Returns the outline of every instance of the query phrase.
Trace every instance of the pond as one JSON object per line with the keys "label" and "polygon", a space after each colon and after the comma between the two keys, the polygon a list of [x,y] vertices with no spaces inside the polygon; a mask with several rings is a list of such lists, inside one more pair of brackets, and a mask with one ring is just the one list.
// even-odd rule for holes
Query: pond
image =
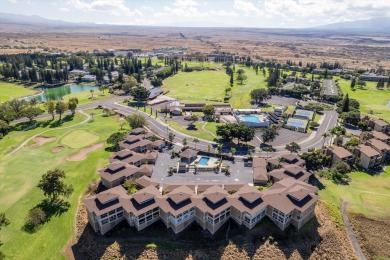
{"label": "pond", "polygon": [[390,107],[390,99],[387,104],[388,107]]}
{"label": "pond", "polygon": [[84,91],[89,91],[92,89],[97,91],[98,87],[94,85],[84,84],[68,84],[70,85],[65,85],[56,87],[48,88],[36,88],[37,90],[42,91],[44,92],[38,95],[22,98],[28,101],[32,99],[33,98],[37,99],[38,102],[44,102],[50,100],[61,100],[63,96],[73,93]]}

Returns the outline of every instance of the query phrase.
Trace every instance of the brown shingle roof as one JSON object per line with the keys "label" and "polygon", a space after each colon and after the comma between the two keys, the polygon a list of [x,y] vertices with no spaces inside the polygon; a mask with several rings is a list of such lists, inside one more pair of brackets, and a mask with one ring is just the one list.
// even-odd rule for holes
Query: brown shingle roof
{"label": "brown shingle roof", "polygon": [[177,183],[164,183],[163,186],[163,191],[168,192],[172,191],[178,187],[183,186],[183,185],[186,186],[195,192],[195,185],[193,184]]}
{"label": "brown shingle roof", "polygon": [[134,164],[140,162],[141,162],[145,159],[145,155],[131,151],[127,149],[124,149],[119,152],[118,152],[113,156],[109,158],[110,163],[111,162],[115,162],[118,161],[122,162],[126,164]]}
{"label": "brown shingle roof", "polygon": [[205,191],[211,187],[215,186],[219,186],[222,187],[221,185],[213,184],[199,184],[197,187],[197,192],[200,193],[204,192]]}
{"label": "brown shingle roof", "polygon": [[103,179],[105,179],[110,182],[112,182],[118,179],[120,179],[124,177],[129,177],[135,174],[141,170],[137,167],[132,165],[127,165],[123,163],[118,161],[118,162],[111,163],[109,166],[98,171]]}
{"label": "brown shingle roof", "polygon": [[253,179],[256,181],[268,181],[267,170],[266,166],[267,166],[266,160],[262,158],[254,157],[252,167],[253,165]]}
{"label": "brown shingle roof", "polygon": [[[237,191],[244,186],[248,184],[246,183],[226,183],[228,184],[224,184],[224,189],[228,191],[228,192],[233,191]],[[198,188],[199,190],[199,187]]]}
{"label": "brown shingle roof", "polygon": [[328,148],[338,157],[342,159],[345,158],[353,156],[349,151],[342,147],[336,146],[332,146]]}
{"label": "brown shingle roof", "polygon": [[370,139],[368,142],[370,145],[371,146],[375,149],[380,151],[385,150],[390,151],[390,146],[387,144],[377,139]]}
{"label": "brown shingle roof", "polygon": [[381,132],[375,131],[376,130],[370,132],[374,138],[384,141],[389,140],[390,138],[389,136]]}
{"label": "brown shingle roof", "polygon": [[361,146],[358,146],[360,150],[360,152],[364,154],[369,157],[378,156],[380,155],[379,152],[378,152],[374,149],[369,146],[363,145],[359,145]]}
{"label": "brown shingle roof", "polygon": [[220,186],[215,185],[207,189],[202,195],[206,198],[211,202],[215,204],[225,198],[228,194],[229,193]]}
{"label": "brown shingle roof", "polygon": [[277,179],[281,180],[287,178],[295,178],[295,179],[303,181],[310,177],[311,173],[308,172],[304,169],[298,166],[294,165],[285,165],[284,168],[276,169],[270,172],[269,171],[269,175]]}
{"label": "brown shingle roof", "polygon": [[141,127],[140,128],[136,128],[131,131],[131,134],[136,135],[138,135],[144,132],[144,130],[147,134],[148,131],[145,129]]}
{"label": "brown shingle roof", "polygon": [[141,204],[151,199],[160,194],[159,190],[155,187],[153,186],[149,186],[133,194],[132,197],[137,203]]}
{"label": "brown shingle roof", "polygon": [[151,185],[156,187],[159,186],[159,182],[155,181],[157,180],[151,179],[152,178],[145,176],[143,176],[141,177],[137,179],[136,178],[136,183],[141,186],[145,188],[146,187],[147,187]]}
{"label": "brown shingle roof", "polygon": [[197,156],[198,152],[198,151],[191,149],[187,149],[181,153],[180,156],[182,158],[184,158],[189,159],[194,157]]}
{"label": "brown shingle roof", "polygon": [[380,119],[376,119],[375,118],[374,123],[382,127],[389,125],[388,123]]}
{"label": "brown shingle roof", "polygon": [[[263,193],[262,199],[269,205],[281,211],[286,214],[290,213],[292,210],[296,209],[302,212],[304,211],[317,202],[318,196],[314,194],[318,189],[311,185],[301,181],[296,180],[292,178],[285,178],[272,186],[265,191]],[[297,196],[304,199],[299,201],[288,196],[290,191]],[[296,186],[301,186],[297,188]]]}
{"label": "brown shingle roof", "polygon": [[89,212],[93,212],[97,215],[99,216],[112,210],[121,207],[120,200],[119,202],[119,197],[128,195],[126,191],[122,186],[118,186],[102,192],[94,196],[88,198],[84,200],[84,204]]}
{"label": "brown shingle roof", "polygon": [[178,204],[188,199],[193,195],[195,195],[195,194],[189,187],[185,186],[181,186],[177,188],[167,194],[167,197],[173,201],[174,203]]}
{"label": "brown shingle roof", "polygon": [[120,146],[126,149],[131,150],[141,147],[146,146],[152,143],[151,141],[146,139],[143,139],[139,141],[131,144],[126,143],[125,141],[121,142],[120,141]]}
{"label": "brown shingle roof", "polygon": [[239,190],[237,194],[248,202],[251,203],[252,203],[256,200],[260,198],[262,194],[259,190],[248,185],[244,186]]}

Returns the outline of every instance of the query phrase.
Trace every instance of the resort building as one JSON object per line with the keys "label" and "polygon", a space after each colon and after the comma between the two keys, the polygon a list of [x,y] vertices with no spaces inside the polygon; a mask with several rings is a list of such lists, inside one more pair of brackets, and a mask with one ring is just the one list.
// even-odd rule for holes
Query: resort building
{"label": "resort building", "polygon": [[252,228],[266,215],[267,205],[262,198],[262,195],[260,191],[248,185],[245,185],[232,195],[229,198],[231,205],[231,218],[236,221],[238,225],[243,225],[250,229]]}
{"label": "resort building", "polygon": [[275,182],[288,178],[293,178],[300,181],[307,182],[308,182],[309,178],[312,174],[308,172],[304,169],[296,165],[292,164],[288,165],[286,165],[282,168],[278,169],[275,169],[269,172],[268,174],[273,182]]}
{"label": "resort building", "polygon": [[390,136],[387,135],[387,134],[374,130],[373,131],[367,132],[362,132],[361,136],[360,134],[360,139],[363,141],[365,141],[372,138],[379,140],[388,144],[390,144]]}
{"label": "resort building", "polygon": [[140,174],[140,170],[138,167],[124,163],[124,162],[117,161],[112,163],[111,163],[106,167],[98,171],[99,172],[101,177],[102,183],[105,187],[110,188],[117,186],[123,183],[127,180],[136,178],[141,177]]}
{"label": "resort building", "polygon": [[385,158],[384,159],[384,160],[388,160],[390,157],[390,147],[388,144],[381,141],[377,139],[370,139],[366,144],[374,149],[378,152],[380,153],[381,157]]}
{"label": "resort building", "polygon": [[318,189],[311,185],[303,182],[297,181],[291,178],[286,178],[276,183],[263,192],[262,198],[268,206],[266,213],[269,218],[281,229],[284,230],[290,223],[298,229],[299,229],[309,220],[314,216],[314,212],[315,206],[318,200],[318,196],[315,194]]}
{"label": "resort building", "polygon": [[354,163],[354,158],[353,154],[346,149],[342,147],[336,146],[331,146],[324,150],[327,155],[331,155],[332,159],[332,164],[334,164],[340,162],[345,162],[351,165]]}
{"label": "resort building", "polygon": [[298,156],[300,155],[291,153],[290,154],[286,154],[278,156],[270,157],[272,158],[267,159],[267,167],[268,171],[272,171],[273,169],[277,169],[281,167],[284,167],[288,165],[295,165],[300,167],[304,167],[305,163],[305,161]]}
{"label": "resort building", "polygon": [[81,81],[84,82],[95,82],[96,80],[96,76],[94,75],[83,75],[85,76],[81,77]]}
{"label": "resort building", "polygon": [[[243,183],[235,183],[222,185],[198,185],[198,196],[195,192],[195,185],[186,185],[179,183],[165,186],[163,196],[156,182],[146,177],[143,177],[136,181],[142,189],[129,196],[121,186],[115,187],[84,200],[88,216],[88,220],[95,231],[104,234],[113,228],[123,220],[139,231],[160,220],[176,234],[181,232],[196,221],[202,228],[214,234],[231,218],[239,224],[251,229],[263,218],[267,216],[282,230],[291,224],[298,228],[302,227],[306,222],[314,216],[314,208],[318,198],[316,194],[317,188],[306,183],[292,178],[286,178],[278,182],[262,193],[255,188]],[[143,187],[149,183],[151,185]]]}
{"label": "resort building", "polygon": [[171,228],[174,233],[176,234],[182,231],[192,223],[195,219],[195,206],[193,200],[195,194],[193,190],[186,186],[179,186],[167,194],[156,199],[160,208],[160,218],[167,228]]}
{"label": "resort building", "polygon": [[371,120],[369,121],[369,125],[373,130],[387,134],[390,133],[390,125],[386,121],[379,119],[374,119],[376,120]]}
{"label": "resort building", "polygon": [[122,196],[127,196],[127,192],[122,186],[118,186],[88,198],[84,200],[84,204],[87,210],[88,221],[94,230],[94,231],[99,233],[104,234],[110,230],[118,224],[124,219],[124,212],[122,204],[118,199]]}
{"label": "resort building", "polygon": [[366,145],[359,145],[357,149],[357,153],[360,157],[359,165],[365,169],[367,170],[372,169],[373,169],[380,166],[382,162],[383,158],[380,153],[371,147]]}
{"label": "resort building", "polygon": [[267,163],[265,159],[264,158],[254,157],[253,160],[252,164],[253,170],[253,183],[256,185],[264,185],[268,182],[267,169]]}
{"label": "resort building", "polygon": [[322,93],[324,98],[327,99],[333,98],[337,98],[339,94],[338,91],[338,89],[334,80],[326,79],[323,80],[323,84]]}
{"label": "resort building", "polygon": [[139,231],[145,228],[160,219],[160,211],[159,207],[157,203],[156,197],[160,195],[160,191],[156,187],[151,185],[129,196],[120,197],[120,201],[122,205],[124,210],[124,214],[125,218],[130,226],[133,226]]}
{"label": "resort building", "polygon": [[381,82],[379,81],[387,82],[389,78],[389,76],[378,75],[374,73],[370,73],[366,72],[367,73],[363,73],[359,78],[360,80],[365,81],[370,81]]}
{"label": "resort building", "polygon": [[219,186],[212,186],[202,193],[193,197],[194,203],[196,208],[195,211],[195,219],[200,226],[204,229],[207,229],[212,235],[230,218],[230,208],[231,204],[228,200],[228,192]]}

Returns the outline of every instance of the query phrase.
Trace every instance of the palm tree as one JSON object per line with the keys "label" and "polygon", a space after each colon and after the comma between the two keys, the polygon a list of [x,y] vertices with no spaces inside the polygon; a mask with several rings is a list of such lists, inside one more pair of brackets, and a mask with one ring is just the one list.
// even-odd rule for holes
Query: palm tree
{"label": "palm tree", "polygon": [[218,143],[217,148],[219,152],[219,156],[220,155],[222,161],[222,152],[223,144],[219,144]]}
{"label": "palm tree", "polygon": [[331,144],[333,144],[334,138],[334,137],[336,134],[337,130],[335,128],[331,128],[333,129],[330,129],[331,140]]}
{"label": "palm tree", "polygon": [[187,145],[187,138],[184,138],[182,141],[183,146],[186,147]]}
{"label": "palm tree", "polygon": [[195,144],[195,150],[196,148],[196,144],[199,143],[199,139],[195,138],[194,137],[193,141]]}
{"label": "palm tree", "polygon": [[91,99],[95,98],[94,97],[94,90],[92,88],[90,91],[91,95]]}
{"label": "palm tree", "polygon": [[325,131],[322,135],[323,139],[323,143],[322,147],[326,146],[325,145],[325,142],[327,137],[331,135],[330,134],[326,132]]}

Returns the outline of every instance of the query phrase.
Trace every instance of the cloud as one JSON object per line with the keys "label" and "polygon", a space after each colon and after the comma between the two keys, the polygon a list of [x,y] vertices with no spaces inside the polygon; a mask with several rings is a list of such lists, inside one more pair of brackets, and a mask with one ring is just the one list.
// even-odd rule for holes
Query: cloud
{"label": "cloud", "polygon": [[59,8],[60,11],[65,12],[69,12],[70,10],[70,9],[66,7],[63,7]]}
{"label": "cloud", "polygon": [[125,4],[124,0],[94,0],[90,2],[88,2],[81,0],[68,0],[67,5],[69,6],[73,6],[74,8],[89,12],[94,11],[109,13],[116,16],[123,15],[129,16],[140,15],[142,16],[142,14],[139,10],[135,9],[136,10],[130,10]]}
{"label": "cloud", "polygon": [[263,15],[264,13],[256,4],[248,0],[235,0],[234,3],[233,8],[240,11],[244,13],[245,16],[256,15],[256,16]]}

